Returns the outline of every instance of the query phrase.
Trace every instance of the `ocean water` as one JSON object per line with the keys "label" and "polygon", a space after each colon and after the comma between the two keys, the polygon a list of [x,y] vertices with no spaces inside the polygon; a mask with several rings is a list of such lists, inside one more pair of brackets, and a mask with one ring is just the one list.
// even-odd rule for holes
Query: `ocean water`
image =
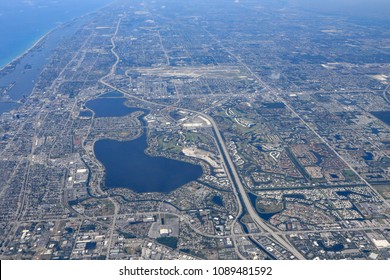
{"label": "ocean water", "polygon": [[0,0],[0,68],[6,65],[29,48],[41,37],[46,33],[60,24],[71,20],[75,18],[96,10],[114,1],[111,0],[11,0]]}

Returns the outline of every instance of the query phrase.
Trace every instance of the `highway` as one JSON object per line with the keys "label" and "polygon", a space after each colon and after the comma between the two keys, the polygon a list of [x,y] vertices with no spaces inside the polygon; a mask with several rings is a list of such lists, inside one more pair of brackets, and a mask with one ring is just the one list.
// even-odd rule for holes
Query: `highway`
{"label": "highway", "polygon": [[[390,207],[390,203],[380,195],[378,191],[361,175],[354,169],[352,165],[339,154],[319,133],[302,118],[302,116],[297,113],[292,107],[276,90],[272,88],[267,84],[246,64],[242,60],[242,59],[233,53],[223,45],[221,41],[216,38],[215,36],[205,29],[204,29],[227,53],[236,59],[239,64],[240,64],[251,73],[254,78],[258,81],[261,86],[275,96],[279,101],[283,103],[290,112],[300,120],[302,124],[306,127],[324,144],[342,161],[344,162],[346,166],[358,176],[360,180],[366,184],[382,201],[387,207]],[[383,95],[385,96],[387,91],[390,86],[389,84],[384,91]]]}
{"label": "highway", "polygon": [[[243,202],[249,214],[255,223],[264,231],[270,234],[274,239],[277,242],[291,252],[298,259],[305,259],[291,244],[276,232],[267,225],[258,215],[256,211],[253,207],[247,195],[244,187],[242,183],[236,170],[235,166],[230,157],[223,139],[219,130],[215,122],[209,115],[199,112],[169,105],[164,105],[143,99],[139,97],[133,95],[108,83],[101,79],[101,83],[117,91],[122,93],[126,96],[148,103],[164,107],[176,108],[181,110],[185,110],[199,115],[209,120],[212,125],[214,131],[218,142],[221,149],[222,158],[225,166],[230,170],[235,181],[237,190],[234,190],[235,195],[236,195],[240,210],[239,212],[242,213],[242,207],[240,201],[239,195],[240,193]],[[234,187],[233,180],[231,181]]]}
{"label": "highway", "polygon": [[255,223],[263,230],[268,233],[279,243],[287,249],[292,253],[293,253],[296,258],[301,259],[305,259],[302,254],[295,249],[291,244],[280,236],[272,229],[259,217],[250,200],[248,196],[237,172],[234,164],[231,159],[226,147],[225,143],[217,126],[214,120],[210,117],[204,114],[200,114],[211,122],[218,141],[222,148],[222,152],[224,156],[223,160],[227,159],[225,163],[229,167],[232,174],[235,180],[237,189],[241,196],[243,202],[249,214]]}
{"label": "highway", "polygon": [[[276,231],[266,224],[258,215],[249,198],[233,163],[227,150],[225,143],[217,126],[212,117],[204,113],[175,106],[169,105],[165,105],[143,99],[128,92],[116,87],[104,80],[114,74],[116,66],[120,59],[118,55],[115,51],[115,37],[117,34],[119,27],[119,21],[117,27],[117,28],[111,40],[113,46],[111,50],[116,57],[116,61],[112,67],[110,73],[106,76],[100,79],[101,83],[112,89],[122,93],[127,96],[140,101],[162,107],[168,107],[187,111],[201,116],[209,120],[212,125],[216,138],[218,150],[222,156],[222,160],[227,173],[233,187],[233,191],[235,195],[239,210],[232,227],[232,236],[235,241],[234,225],[237,221],[237,217],[239,217],[243,211],[242,201],[250,216],[257,226],[265,232],[270,234],[274,240],[291,252],[297,259],[305,259],[303,255],[294,247],[288,242],[287,238],[283,237]],[[236,252],[238,252],[237,247],[235,245]]]}

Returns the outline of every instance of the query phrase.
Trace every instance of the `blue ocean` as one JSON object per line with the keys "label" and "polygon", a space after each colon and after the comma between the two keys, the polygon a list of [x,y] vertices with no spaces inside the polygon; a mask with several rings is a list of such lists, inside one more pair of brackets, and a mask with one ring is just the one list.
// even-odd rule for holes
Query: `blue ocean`
{"label": "blue ocean", "polygon": [[0,68],[6,65],[30,47],[43,35],[60,24],[98,9],[112,2],[112,0],[0,0]]}

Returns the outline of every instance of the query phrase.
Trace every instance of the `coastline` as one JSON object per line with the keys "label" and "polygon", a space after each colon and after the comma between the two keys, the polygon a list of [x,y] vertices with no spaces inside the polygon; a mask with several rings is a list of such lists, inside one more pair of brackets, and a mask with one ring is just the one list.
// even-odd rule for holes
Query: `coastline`
{"label": "coastline", "polygon": [[67,25],[75,21],[76,20],[83,18],[92,14],[112,4],[112,2],[109,3],[101,7],[82,15],[78,16],[59,24],[49,30],[36,40],[32,45],[19,55],[13,58],[3,66],[0,65],[0,72],[1,72],[5,69],[11,64],[21,59],[37,46],[40,43],[48,36],[52,33],[58,29]]}
{"label": "coastline", "polygon": [[41,42],[54,31],[63,25],[60,25],[53,28],[40,37],[34,44],[22,53],[0,68],[0,72],[1,72],[11,64],[21,59],[26,55],[32,50]]}

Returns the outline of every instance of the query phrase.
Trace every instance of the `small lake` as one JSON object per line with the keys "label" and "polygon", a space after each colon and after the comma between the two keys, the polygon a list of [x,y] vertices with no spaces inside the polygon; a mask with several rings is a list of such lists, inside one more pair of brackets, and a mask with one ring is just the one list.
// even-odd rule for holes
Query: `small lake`
{"label": "small lake", "polygon": [[168,193],[184,185],[201,177],[202,175],[202,170],[201,166],[189,163],[162,157],[153,157],[148,155],[144,152],[147,147],[145,132],[141,137],[131,141],[119,141],[107,139],[96,141],[94,148],[96,158],[106,167],[105,188],[129,188],[138,193],[147,192],[159,192]]}
{"label": "small lake", "polygon": [[380,120],[388,125],[390,125],[390,111],[377,111],[375,112],[369,112],[373,115]]}
{"label": "small lake", "polygon": [[122,117],[136,111],[145,111],[145,110],[137,108],[132,107],[128,107],[123,103],[128,99],[124,98],[97,98],[86,102],[85,106],[95,112],[95,117]]}
{"label": "small lake", "polygon": [[345,191],[336,191],[336,194],[343,196],[349,197],[347,196],[351,195],[355,195],[362,196],[367,198],[370,197],[364,194],[358,193],[351,191],[347,190]]}
{"label": "small lake", "polygon": [[342,244],[336,244],[329,247],[326,246],[323,242],[323,241],[319,240],[321,241],[317,241],[320,247],[324,249],[324,250],[328,252],[330,251],[339,252],[343,250],[344,249],[344,245]]}
{"label": "small lake", "polygon": [[217,205],[221,206],[222,208],[224,205],[224,203],[222,197],[221,197],[217,195],[216,195],[212,197],[212,202],[216,204]]}
{"label": "small lake", "polygon": [[378,135],[380,131],[378,130],[380,129],[375,128],[371,128],[371,132],[376,135]]}
{"label": "small lake", "polygon": [[374,157],[372,153],[368,152],[365,152],[365,154],[366,155],[362,156],[364,160],[373,160]]}

